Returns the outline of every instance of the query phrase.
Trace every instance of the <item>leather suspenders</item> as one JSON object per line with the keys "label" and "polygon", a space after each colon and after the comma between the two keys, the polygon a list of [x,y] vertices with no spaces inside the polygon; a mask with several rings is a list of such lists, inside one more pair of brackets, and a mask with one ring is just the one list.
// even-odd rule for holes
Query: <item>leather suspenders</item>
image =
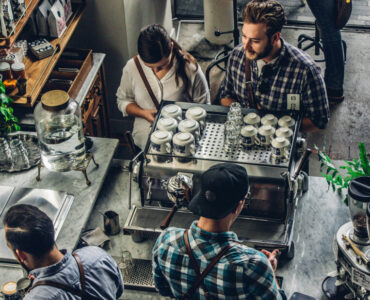
{"label": "leather suspenders", "polygon": [[141,66],[138,58],[137,55],[133,58],[140,75],[149,94],[157,110],[159,109],[159,103],[153,92]]}
{"label": "leather suspenders", "polygon": [[246,59],[248,58],[246,56],[245,67],[246,81],[247,93],[249,105],[250,108],[252,108],[256,109],[257,107],[255,102],[254,99],[252,84],[251,77],[250,60]]}
{"label": "leather suspenders", "polygon": [[202,288],[205,294],[206,299],[212,299],[207,290],[204,283],[204,279],[214,266],[220,259],[223,255],[224,256],[231,247],[230,245],[227,246],[220,251],[212,260],[206,268],[202,273],[200,273],[200,269],[194,257],[191,249],[190,246],[188,235],[188,229],[186,229],[184,235],[184,240],[186,247],[187,252],[189,256],[192,266],[195,271],[197,275],[197,279],[189,290],[184,294],[179,297],[179,299],[187,299],[190,297],[189,296],[193,295],[195,291],[199,286],[199,284]]}
{"label": "leather suspenders", "polygon": [[75,295],[79,296],[83,300],[100,300],[94,296],[90,296],[85,290],[85,278],[84,271],[81,260],[80,259],[78,255],[74,253],[75,254],[72,254],[75,259],[77,263],[80,275],[81,290],[72,287],[64,284],[52,281],[45,280],[39,281],[32,285],[28,291],[29,292],[33,289],[38,286],[44,285],[51,286],[61,289]]}

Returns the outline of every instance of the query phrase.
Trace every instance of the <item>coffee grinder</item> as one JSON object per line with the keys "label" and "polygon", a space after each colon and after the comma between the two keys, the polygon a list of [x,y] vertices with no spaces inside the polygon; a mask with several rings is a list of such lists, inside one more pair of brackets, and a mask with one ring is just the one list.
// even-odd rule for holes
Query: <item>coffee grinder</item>
{"label": "coffee grinder", "polygon": [[336,260],[337,270],[324,279],[322,285],[322,289],[325,295],[330,299],[370,299],[370,198],[370,176],[366,177],[360,177],[351,181],[348,188],[348,203],[351,217],[351,221],[341,226],[335,236],[333,245],[334,255]]}

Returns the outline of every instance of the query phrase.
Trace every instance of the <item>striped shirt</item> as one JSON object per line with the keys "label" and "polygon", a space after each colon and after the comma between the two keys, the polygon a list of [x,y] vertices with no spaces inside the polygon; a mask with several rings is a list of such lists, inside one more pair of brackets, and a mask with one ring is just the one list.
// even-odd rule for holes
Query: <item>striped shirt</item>
{"label": "striped shirt", "polygon": [[[257,61],[250,61],[251,71],[251,76],[254,98],[255,102],[259,104],[262,109],[273,111],[282,111],[291,109],[294,104],[294,99],[299,99],[300,110],[304,111],[304,117],[309,119],[319,128],[324,129],[329,119],[329,108],[325,85],[320,69],[309,55],[293,46],[281,39],[282,43],[282,47],[277,60],[272,63],[272,75],[264,79],[264,75],[258,76]],[[224,80],[221,86],[221,98],[230,98],[248,107],[248,98],[245,69],[245,61],[246,57],[244,47],[240,44],[231,52]],[[267,91],[261,91],[260,85],[265,81],[269,87]]]}
{"label": "striped shirt", "polygon": [[[227,245],[233,246],[218,262],[205,277],[204,282],[207,290],[212,298],[223,299],[286,299],[283,291],[278,289],[273,276],[273,270],[266,256],[260,252],[239,243],[237,236],[234,232],[213,233],[202,230],[197,225],[195,220],[188,231],[190,247],[202,273],[212,259]],[[171,227],[164,231],[159,237],[153,249],[153,269],[155,285],[161,295],[165,296],[178,297],[189,290],[197,278],[187,253],[184,238],[184,229]],[[190,299],[206,299],[203,290],[200,286]]]}

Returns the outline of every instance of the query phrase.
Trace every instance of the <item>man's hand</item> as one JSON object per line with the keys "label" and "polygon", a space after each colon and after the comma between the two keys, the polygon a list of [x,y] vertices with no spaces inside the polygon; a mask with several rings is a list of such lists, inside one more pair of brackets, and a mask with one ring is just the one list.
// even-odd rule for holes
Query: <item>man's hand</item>
{"label": "man's hand", "polygon": [[261,252],[266,255],[271,265],[274,272],[276,271],[278,262],[276,258],[276,257],[280,250],[276,249],[271,252],[268,251],[264,249],[262,249]]}
{"label": "man's hand", "polygon": [[220,104],[223,106],[230,106],[231,104],[232,102],[233,104],[234,100],[230,98],[223,98],[220,100]]}
{"label": "man's hand", "polygon": [[157,112],[157,110],[155,109],[148,109],[146,110],[142,110],[141,115],[142,113],[142,117],[148,121],[148,122],[152,124],[154,122],[155,116]]}

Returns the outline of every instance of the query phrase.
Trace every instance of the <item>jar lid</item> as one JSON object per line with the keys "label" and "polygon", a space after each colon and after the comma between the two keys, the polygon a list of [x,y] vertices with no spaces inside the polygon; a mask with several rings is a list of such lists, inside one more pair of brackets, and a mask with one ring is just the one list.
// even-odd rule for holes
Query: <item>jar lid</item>
{"label": "jar lid", "polygon": [[46,92],[41,98],[42,106],[47,110],[52,111],[56,111],[65,108],[68,104],[69,97],[68,93],[62,90],[51,90],[53,91]]}
{"label": "jar lid", "polygon": [[370,176],[362,176],[364,177],[359,177],[352,180],[349,184],[348,189],[348,193],[350,197],[357,201],[366,202],[370,202]]}
{"label": "jar lid", "polygon": [[0,71],[10,70],[10,64],[6,62],[0,62]]}
{"label": "jar lid", "polygon": [[25,69],[25,65],[23,63],[19,62],[16,62],[11,65],[11,69],[14,71],[21,71]]}

